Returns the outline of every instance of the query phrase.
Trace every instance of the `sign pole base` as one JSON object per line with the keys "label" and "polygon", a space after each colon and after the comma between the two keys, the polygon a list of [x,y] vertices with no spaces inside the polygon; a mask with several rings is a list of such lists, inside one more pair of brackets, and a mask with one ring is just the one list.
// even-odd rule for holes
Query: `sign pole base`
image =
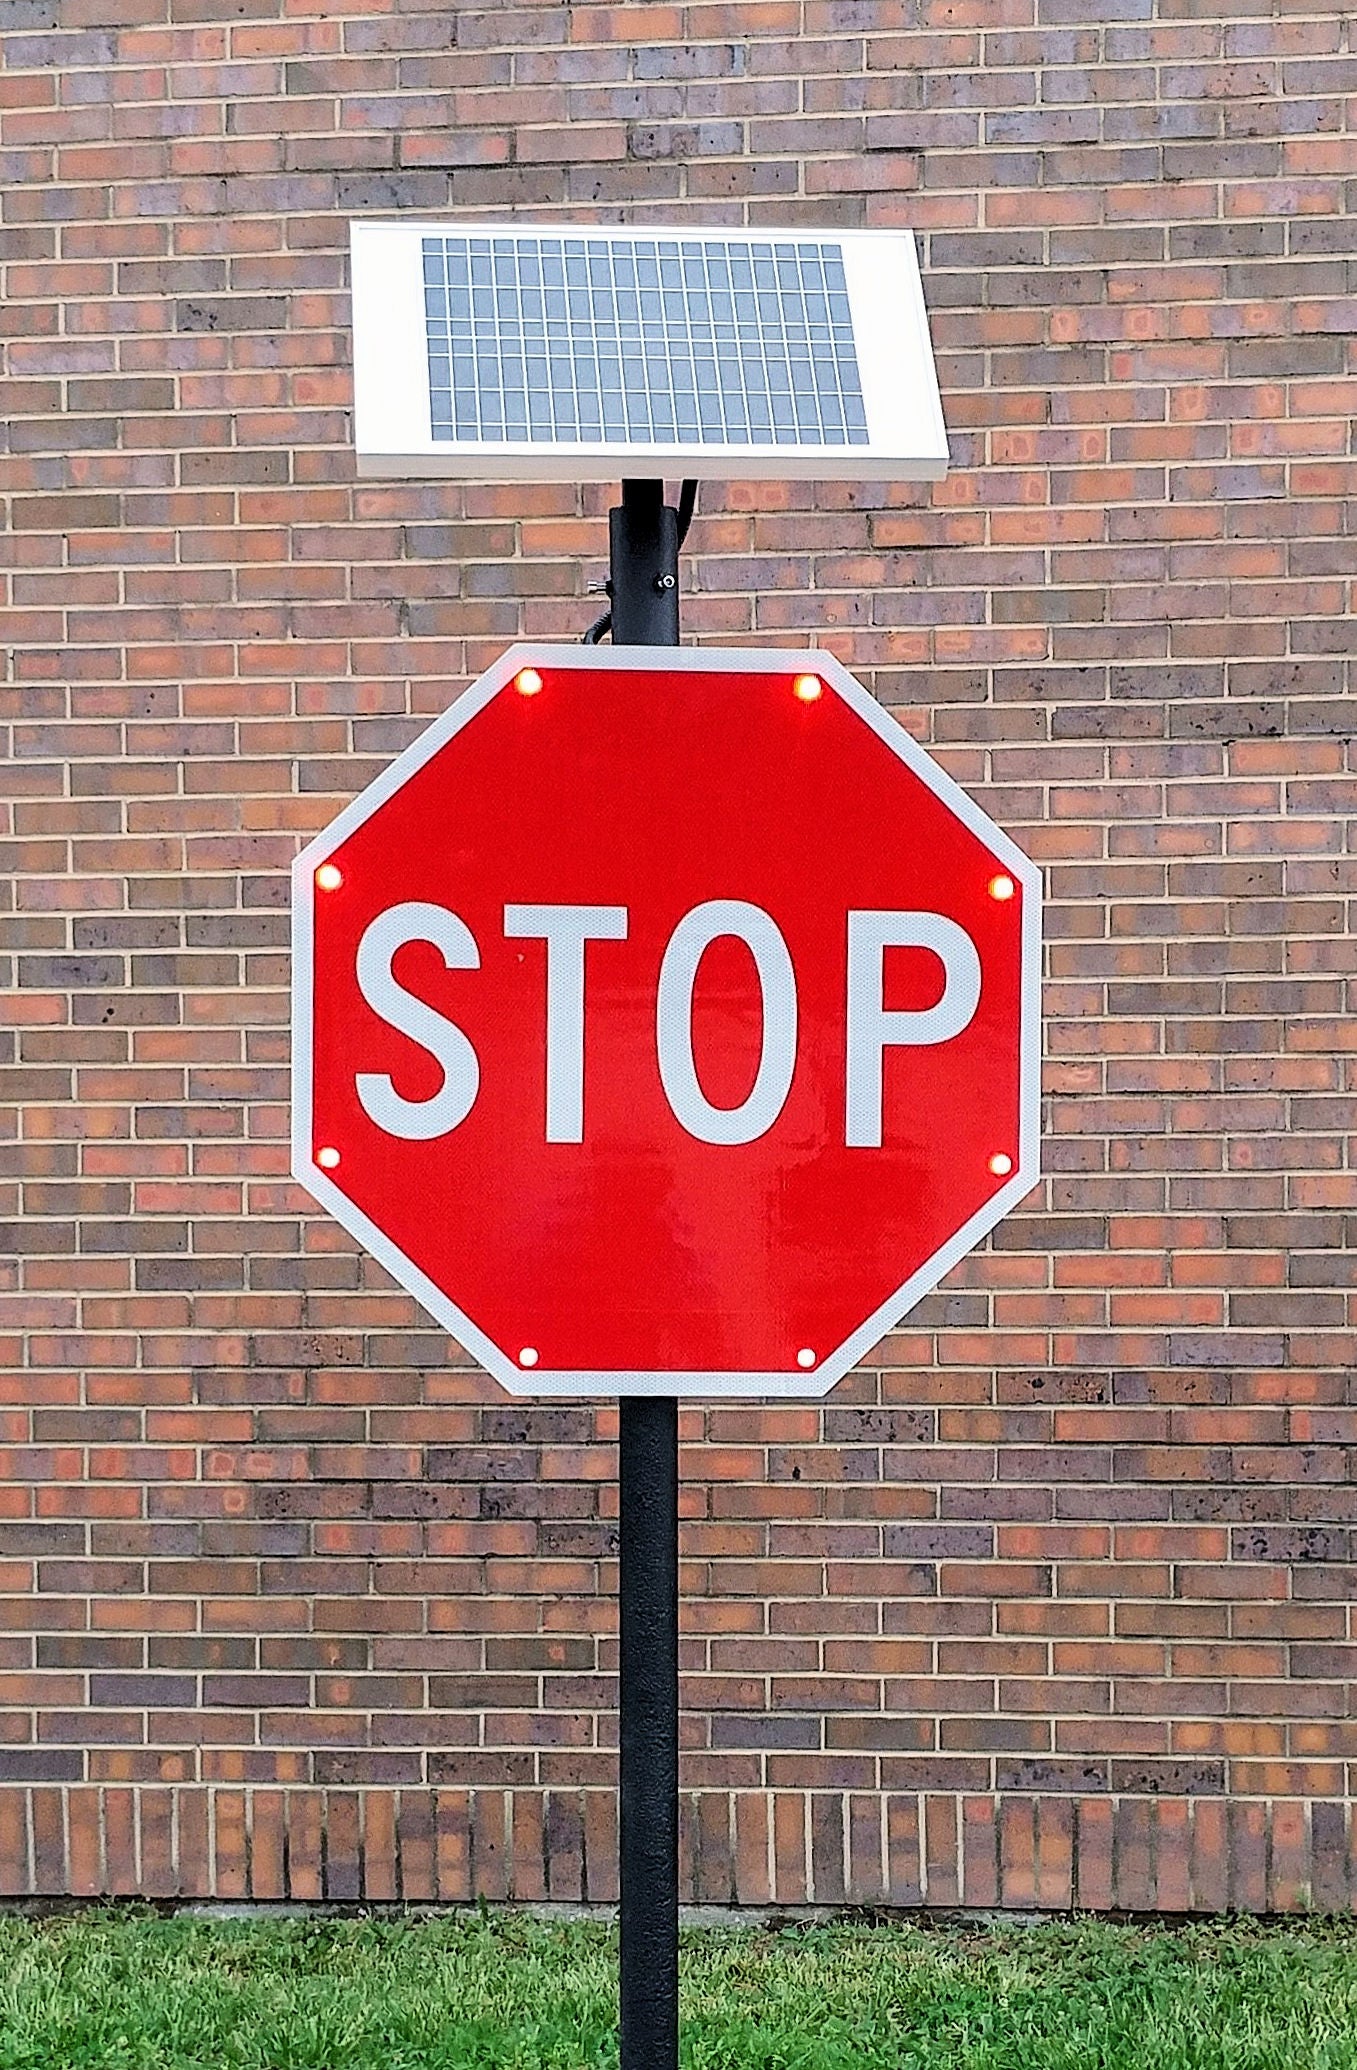
{"label": "sign pole base", "polygon": [[[678,1403],[671,1397],[621,1397],[619,1404],[619,1666],[620,2070],[678,2070]],[[612,635],[615,644],[678,646],[678,513],[665,503],[662,481],[624,480],[621,504],[610,512]]]}
{"label": "sign pole base", "polygon": [[678,1542],[677,1401],[671,1397],[623,1397],[619,1404],[620,1613],[620,2070],[672,2070],[678,2059]]}

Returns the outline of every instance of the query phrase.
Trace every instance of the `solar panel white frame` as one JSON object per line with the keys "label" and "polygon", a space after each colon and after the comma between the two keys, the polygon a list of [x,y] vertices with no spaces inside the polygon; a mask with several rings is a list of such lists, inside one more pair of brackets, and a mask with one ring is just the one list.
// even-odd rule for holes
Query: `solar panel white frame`
{"label": "solar panel white frame", "polygon": [[403,219],[351,225],[356,445],[361,477],[614,480],[621,475],[802,479],[940,479],[947,470],[946,437],[913,237],[889,231],[697,229]]}

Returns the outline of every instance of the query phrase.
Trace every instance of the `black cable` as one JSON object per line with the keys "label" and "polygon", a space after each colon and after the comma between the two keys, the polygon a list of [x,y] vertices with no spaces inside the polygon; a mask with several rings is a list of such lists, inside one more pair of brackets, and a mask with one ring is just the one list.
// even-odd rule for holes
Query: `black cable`
{"label": "black cable", "polygon": [[582,638],[582,644],[599,644],[610,631],[612,624],[612,613],[609,607],[588,629]]}
{"label": "black cable", "polygon": [[682,483],[677,511],[677,545],[681,547],[687,535],[695,511],[698,487],[697,480],[686,480]]}

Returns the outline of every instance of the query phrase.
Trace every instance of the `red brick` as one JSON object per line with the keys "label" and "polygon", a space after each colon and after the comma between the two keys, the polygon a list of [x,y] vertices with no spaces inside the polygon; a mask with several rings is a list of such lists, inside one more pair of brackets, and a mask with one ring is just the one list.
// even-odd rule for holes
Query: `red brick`
{"label": "red brick", "polygon": [[1317,1911],[1334,1912],[1343,1910],[1348,1902],[1349,1880],[1347,1855],[1346,1808],[1343,1804],[1317,1803],[1310,1807],[1312,1849],[1311,1902]]}
{"label": "red brick", "polygon": [[217,1872],[217,1858],[210,1822],[211,1801],[208,1792],[199,1788],[178,1790],[175,1802],[175,1856],[177,1891],[182,1898],[205,1899],[212,1896]]}
{"label": "red brick", "polygon": [[1076,1845],[1077,1879],[1075,1901],[1081,1911],[1099,1911],[1109,1909],[1113,1903],[1113,1804],[1105,1799],[1091,1797],[1080,1800],[1076,1807]]}
{"label": "red brick", "polygon": [[[1005,1908],[1021,1910],[1034,1906],[1037,1901],[1036,1868],[1036,1803],[1032,1800],[1010,1795],[1002,1804],[998,1823],[999,1873],[998,1900]],[[985,1872],[977,1865],[977,1883]],[[976,1840],[979,1848],[979,1829],[977,1825]]]}
{"label": "red brick", "polygon": [[472,1796],[471,1852],[473,1887],[476,1892],[489,1898],[503,1898],[509,1894],[511,1887],[511,1868],[507,1844],[506,1815],[507,1807],[505,1793],[501,1790],[477,1789]]}
{"label": "red brick", "polygon": [[152,1898],[167,1898],[179,1895],[173,1847],[173,1794],[168,1789],[142,1788],[137,1797],[140,1886],[145,1895]]}
{"label": "red brick", "polygon": [[[961,1806],[961,1897],[965,1905],[990,1909],[1000,1901],[1001,1888],[995,1805],[990,1799],[966,1796]],[[1013,1799],[1013,1804],[1021,1809],[1021,1800]]]}
{"label": "red brick", "polygon": [[322,1867],[323,1799],[319,1792],[308,1790],[289,1793],[286,1799],[287,1813],[287,1886],[292,1897],[315,1902],[323,1896]]}
{"label": "red brick", "polygon": [[795,1892],[807,1893],[809,1865],[806,1848],[807,1800],[797,1792],[781,1791],[773,1795],[774,1903],[796,1902]]}
{"label": "red brick", "polygon": [[215,1871],[215,1882],[210,1894],[224,1900],[242,1900],[250,1896],[249,1879],[250,1854],[246,1799],[241,1792],[218,1790],[212,1796],[212,1814],[214,1833],[212,1864]]}
{"label": "red brick", "polygon": [[386,1802],[385,1795],[371,1794],[366,1801],[367,1831],[363,1837],[368,1844],[360,1848],[360,1800],[351,1792],[329,1791],[326,1796],[324,1806],[325,1855],[324,1860],[324,1895],[328,1900],[351,1901],[363,1895],[392,1895],[384,1889],[364,1891],[364,1869],[370,1885],[374,1879],[367,1859],[374,1825],[380,1826],[378,1807]]}
{"label": "red brick", "polygon": [[[584,1792],[584,1893],[589,1903],[616,1903],[618,1895],[617,1830],[617,1807],[615,1790],[594,1788]],[[759,1812],[766,1824],[767,1798],[760,1796],[749,1800],[759,1807]],[[736,1797],[737,1837],[739,1832],[740,1806],[744,1799]]]}
{"label": "red brick", "polygon": [[443,1790],[435,1793],[435,1825],[437,1894],[441,1902],[465,1901],[472,1893],[470,1853],[469,1802],[466,1791]]}
{"label": "red brick", "polygon": [[[68,1845],[68,1885],[71,1895],[90,1898],[100,1896],[107,1888],[104,1874],[100,1793],[92,1789],[76,1789],[69,1793],[67,1811]],[[210,1858],[208,1850],[204,1847],[201,1857],[204,1867]]]}
{"label": "red brick", "polygon": [[140,1890],[136,1838],[136,1800],[131,1790],[116,1788],[103,1792],[103,1810],[105,1837],[106,1889],[111,1896],[133,1896]]}
{"label": "red brick", "polygon": [[1073,1874],[1073,1807],[1068,1799],[1047,1797],[1037,1800],[1037,1863],[1036,1902],[1041,1909],[1065,1911],[1072,1907],[1074,1899]]}
{"label": "red brick", "polygon": [[1128,1796],[1115,1801],[1113,1807],[1113,1855],[1114,1901],[1118,1908],[1133,1912],[1142,1912],[1151,1909],[1153,1902],[1152,1817],[1155,1806],[1151,1799]]}
{"label": "red brick", "polygon": [[1172,1913],[1187,1912],[1191,1905],[1191,1806],[1186,1802],[1165,1798],[1154,1805],[1154,1863],[1155,1883],[1154,1900],[1157,1910]]}
{"label": "red brick", "polygon": [[27,1895],[32,1888],[28,1835],[29,1804],[27,1792],[6,1788],[0,1791],[0,1893],[7,1897]]}
{"label": "red brick", "polygon": [[745,1906],[767,1905],[774,1895],[769,1867],[770,1824],[768,1799],[763,1792],[738,1792],[734,1800],[735,1832],[735,1895],[738,1903]]}

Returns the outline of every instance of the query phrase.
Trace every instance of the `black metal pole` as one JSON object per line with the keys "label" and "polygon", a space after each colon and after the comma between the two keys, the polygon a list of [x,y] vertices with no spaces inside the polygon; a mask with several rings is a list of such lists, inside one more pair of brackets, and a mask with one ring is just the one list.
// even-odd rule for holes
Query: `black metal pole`
{"label": "black metal pole", "polygon": [[678,2041],[678,1916],[677,1401],[671,1397],[623,1397],[620,1403],[619,1454],[620,1546],[620,2070],[676,2070]]}
{"label": "black metal pole", "polygon": [[[678,1403],[673,1397],[622,1396],[619,1405],[620,2070],[678,2070]],[[623,481],[621,505],[610,512],[612,636],[617,644],[678,645],[677,513],[665,504],[662,482]]]}
{"label": "black metal pole", "polygon": [[664,503],[664,484],[656,480],[623,480],[621,504],[610,511],[610,558],[612,637],[615,644],[679,645],[678,572],[678,518],[676,510]]}

